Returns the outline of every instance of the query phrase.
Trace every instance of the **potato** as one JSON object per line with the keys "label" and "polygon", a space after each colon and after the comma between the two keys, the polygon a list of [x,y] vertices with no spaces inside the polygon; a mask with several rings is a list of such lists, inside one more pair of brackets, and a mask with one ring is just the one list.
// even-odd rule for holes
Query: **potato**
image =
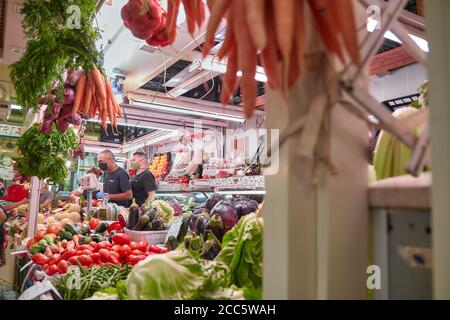
{"label": "potato", "polygon": [[68,218],[72,220],[74,223],[78,223],[80,221],[81,217],[79,213],[74,211],[75,212],[71,212],[68,214]]}
{"label": "potato", "polygon": [[39,213],[37,217],[37,223],[40,224],[44,224],[45,220],[45,216],[41,213]]}
{"label": "potato", "polygon": [[61,228],[65,228],[66,224],[73,224],[73,221],[68,218],[64,218],[59,222],[61,227]]}

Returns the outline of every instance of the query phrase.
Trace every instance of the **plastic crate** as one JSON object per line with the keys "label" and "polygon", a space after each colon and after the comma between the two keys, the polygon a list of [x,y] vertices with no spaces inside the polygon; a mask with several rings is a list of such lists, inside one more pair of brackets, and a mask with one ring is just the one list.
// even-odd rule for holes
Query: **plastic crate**
{"label": "plastic crate", "polygon": [[159,244],[164,243],[165,240],[168,232],[168,230],[154,231],[135,231],[124,228],[124,232],[131,237],[132,241],[140,241],[147,240],[147,241],[150,245],[155,244]]}

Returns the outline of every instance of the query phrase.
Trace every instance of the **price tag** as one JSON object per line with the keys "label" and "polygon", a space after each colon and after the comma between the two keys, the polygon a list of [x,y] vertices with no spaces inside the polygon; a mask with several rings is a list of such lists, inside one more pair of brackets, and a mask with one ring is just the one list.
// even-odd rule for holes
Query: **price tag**
{"label": "price tag", "polygon": [[39,296],[47,292],[52,291],[62,300],[62,298],[57,290],[49,280],[46,280],[41,283],[39,283],[31,287],[24,291],[20,297],[19,296],[18,300],[31,300],[38,299]]}
{"label": "price tag", "polygon": [[165,242],[172,236],[176,238],[178,237],[179,232],[182,225],[182,217],[177,217],[172,223],[170,227],[166,236]]}

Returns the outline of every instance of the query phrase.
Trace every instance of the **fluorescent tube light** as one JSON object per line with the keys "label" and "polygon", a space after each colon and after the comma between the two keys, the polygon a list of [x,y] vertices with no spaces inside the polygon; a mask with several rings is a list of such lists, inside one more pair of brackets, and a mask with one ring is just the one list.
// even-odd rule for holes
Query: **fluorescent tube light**
{"label": "fluorescent tube light", "polygon": [[265,195],[267,191],[263,190],[225,190],[227,191],[223,190],[222,191],[218,191],[217,193],[223,195]]}
{"label": "fluorescent tube light", "polygon": [[14,110],[20,110],[23,108],[19,105],[13,104],[11,104],[11,109]]}
{"label": "fluorescent tube light", "polygon": [[182,194],[174,193],[157,193],[156,192],[155,197],[177,197],[181,198],[185,196],[181,193]]}
{"label": "fluorescent tube light", "polygon": [[230,115],[224,114],[205,111],[201,111],[179,107],[150,103],[143,101],[137,100],[133,100],[133,105],[143,107],[147,107],[156,110],[179,113],[183,114],[192,115],[210,118],[217,119],[226,120],[235,122],[244,123],[245,119],[241,117]]}
{"label": "fluorescent tube light", "polygon": [[143,142],[137,143],[131,143],[128,145],[124,145],[122,148],[122,152],[125,153],[142,148],[146,146],[153,145],[167,139],[169,139],[178,135],[178,131],[171,131],[164,134],[160,134],[162,135],[153,138],[149,138],[149,139]]}

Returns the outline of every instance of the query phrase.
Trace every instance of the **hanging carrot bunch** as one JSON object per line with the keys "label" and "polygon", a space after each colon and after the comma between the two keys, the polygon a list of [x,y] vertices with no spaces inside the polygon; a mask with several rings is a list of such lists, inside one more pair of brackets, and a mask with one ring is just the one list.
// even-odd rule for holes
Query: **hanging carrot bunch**
{"label": "hanging carrot bunch", "polygon": [[[268,79],[268,84],[272,89],[286,92],[300,76],[303,64],[305,29],[304,21],[306,6],[308,4],[328,53],[335,55],[344,62],[345,51],[354,64],[359,64],[359,55],[356,31],[351,0],[215,0],[209,1],[211,8],[211,15],[208,23],[206,37],[203,51],[204,55],[209,53],[214,44],[214,37],[222,18],[227,19],[227,29],[224,42],[217,55],[221,59],[227,57],[227,70],[223,78],[223,83],[221,95],[221,103],[228,104],[239,83],[242,90],[245,113],[248,118],[252,115],[256,100],[257,82],[255,78],[259,54]],[[243,72],[240,80],[236,75],[237,71]]]}

